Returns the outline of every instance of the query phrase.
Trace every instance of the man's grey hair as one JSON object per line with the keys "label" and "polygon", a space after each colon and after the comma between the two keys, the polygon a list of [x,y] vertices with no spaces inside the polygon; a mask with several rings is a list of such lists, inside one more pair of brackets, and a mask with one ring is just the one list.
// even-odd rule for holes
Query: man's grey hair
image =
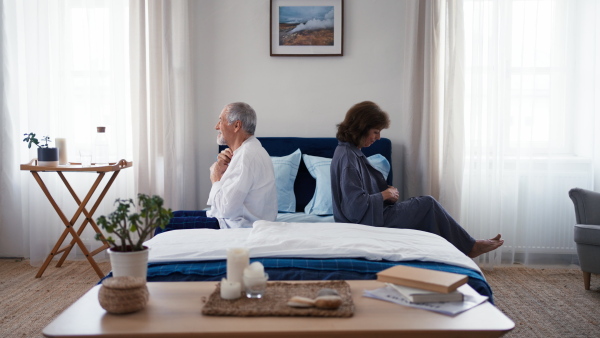
{"label": "man's grey hair", "polygon": [[243,130],[250,135],[254,135],[255,130],[257,121],[256,113],[252,107],[246,103],[242,102],[236,102],[227,105],[227,120],[229,124],[233,123],[238,120],[241,120]]}

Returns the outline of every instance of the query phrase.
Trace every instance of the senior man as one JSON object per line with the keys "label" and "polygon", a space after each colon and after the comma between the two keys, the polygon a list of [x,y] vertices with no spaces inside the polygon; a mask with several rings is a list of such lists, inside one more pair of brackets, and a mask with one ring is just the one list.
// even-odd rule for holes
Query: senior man
{"label": "senior man", "polygon": [[217,144],[229,146],[219,154],[217,160],[210,168],[210,177],[212,186],[207,204],[211,206],[206,216],[217,218],[221,228],[232,228],[251,227],[255,220],[264,220],[275,221],[277,214],[277,195],[273,165],[268,154],[254,134],[257,120],[255,111],[250,105],[240,102],[225,105],[214,128],[218,130]]}
{"label": "senior man", "polygon": [[182,210],[174,212],[174,216],[164,230],[159,228],[154,234],[177,229],[210,228],[214,229],[245,228],[251,227],[256,220],[263,220],[274,221],[277,215],[277,195],[273,165],[268,154],[254,135],[257,119],[254,109],[248,104],[241,102],[235,102],[225,106],[221,112],[215,128],[218,132],[217,141],[218,145],[228,145],[226,149],[219,153],[217,161],[210,166],[210,177],[212,185],[207,204],[211,206],[210,210]]}

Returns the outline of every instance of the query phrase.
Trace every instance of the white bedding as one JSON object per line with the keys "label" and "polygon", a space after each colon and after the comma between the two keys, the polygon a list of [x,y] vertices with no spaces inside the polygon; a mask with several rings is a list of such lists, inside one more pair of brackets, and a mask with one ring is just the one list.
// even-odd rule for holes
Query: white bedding
{"label": "white bedding", "polygon": [[250,257],[293,257],[316,258],[360,257],[372,260],[408,261],[412,260],[436,262],[454,265],[480,271],[479,267],[469,258],[440,236],[418,230],[382,228],[356,224],[338,223],[296,223],[257,221],[251,229],[223,229],[219,230],[201,229],[167,231],[144,243],[150,248],[149,259],[150,263],[226,259],[226,249],[233,247],[246,247],[250,249]]}

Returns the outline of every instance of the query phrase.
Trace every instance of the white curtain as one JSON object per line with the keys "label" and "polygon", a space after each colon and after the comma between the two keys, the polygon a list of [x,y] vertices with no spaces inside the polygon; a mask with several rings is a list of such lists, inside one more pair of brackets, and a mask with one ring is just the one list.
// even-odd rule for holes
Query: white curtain
{"label": "white curtain", "polygon": [[[19,170],[19,165],[36,157],[35,149],[28,149],[22,140],[24,133],[35,132],[38,136],[63,137],[67,139],[68,161],[79,162],[79,149],[91,147],[98,126],[106,126],[110,142],[111,161],[122,159],[132,160],[131,118],[127,83],[129,72],[127,60],[128,50],[128,8],[127,3],[120,0],[85,1],[81,0],[2,0],[2,61],[3,97],[1,121],[0,146],[2,154],[0,183],[2,190],[0,208],[2,235],[0,246],[12,256],[16,252],[20,255],[31,258],[32,265],[39,265],[46,257],[65,228],[44,194],[29,172]],[[108,213],[113,209],[112,202],[117,198],[134,197],[133,184],[133,170],[128,169],[120,173],[95,216]],[[56,173],[40,173],[54,198],[69,220],[78,206]],[[88,191],[97,174],[65,174],[81,200]],[[89,226],[82,237],[89,250],[99,246]],[[77,256],[78,250],[74,249],[70,258]],[[109,180],[105,177],[101,187]],[[92,201],[99,195],[99,188]]]}
{"label": "white curtain", "polygon": [[456,219],[460,220],[464,159],[464,39],[463,10],[461,1],[442,2],[440,8],[441,14],[439,54],[440,54],[440,69],[441,77],[439,83],[442,89],[438,90],[441,96],[439,102],[443,117],[439,129],[441,134],[440,171],[440,193],[439,200],[447,211]]}
{"label": "white curtain", "polygon": [[[480,258],[479,263],[483,265],[510,263],[536,264],[540,263],[567,264],[576,262],[573,239],[574,211],[567,191],[574,187],[599,190],[597,177],[600,162],[597,132],[599,126],[600,66],[600,2],[591,0],[464,0],[465,77],[464,108],[464,125],[465,149],[462,157],[465,162],[460,223],[476,238],[486,238],[501,232],[506,243],[501,248]],[[456,93],[453,98],[460,99],[461,93]]]}
{"label": "white curtain", "polygon": [[438,83],[440,78],[439,59],[440,0],[410,2],[407,10],[403,15],[402,20],[405,29],[412,38],[411,43],[404,51],[406,77],[410,79],[407,86],[400,95],[400,99],[409,112],[409,119],[406,123],[410,124],[409,135],[406,147],[406,156],[403,173],[403,197],[408,198],[414,196],[427,194],[439,199],[440,185],[440,164],[439,160],[440,152],[439,134],[440,130],[440,109],[438,101],[440,87]]}
{"label": "white curtain", "polygon": [[198,176],[209,173],[199,169],[197,161],[199,148],[197,140],[198,120],[198,113],[193,110],[194,100],[192,89],[192,69],[190,59],[190,27],[188,1],[130,0],[131,97],[133,118],[134,150],[136,181],[136,191],[164,196],[167,205],[175,210],[184,209],[200,209],[205,205],[205,201],[199,201]]}

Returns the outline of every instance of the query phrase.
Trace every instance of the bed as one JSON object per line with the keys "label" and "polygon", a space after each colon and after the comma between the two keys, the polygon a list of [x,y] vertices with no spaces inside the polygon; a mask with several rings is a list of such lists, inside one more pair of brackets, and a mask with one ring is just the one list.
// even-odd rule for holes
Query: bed
{"label": "bed", "polygon": [[[469,275],[469,285],[493,302],[492,290],[477,265],[444,239],[436,235],[414,230],[381,228],[354,224],[334,223],[330,208],[329,164],[337,143],[336,138],[314,138],[268,137],[259,139],[272,158],[277,178],[279,214],[275,222],[257,221],[252,229],[211,229],[191,221],[184,226],[169,226],[145,243],[150,249],[147,281],[218,281],[226,275],[226,248],[240,246],[250,248],[251,262],[261,261],[271,280],[355,280],[376,279],[377,272],[398,264]],[[391,143],[389,139],[382,139],[362,150],[374,166],[382,172],[391,186],[393,182],[393,174],[391,166]]]}

